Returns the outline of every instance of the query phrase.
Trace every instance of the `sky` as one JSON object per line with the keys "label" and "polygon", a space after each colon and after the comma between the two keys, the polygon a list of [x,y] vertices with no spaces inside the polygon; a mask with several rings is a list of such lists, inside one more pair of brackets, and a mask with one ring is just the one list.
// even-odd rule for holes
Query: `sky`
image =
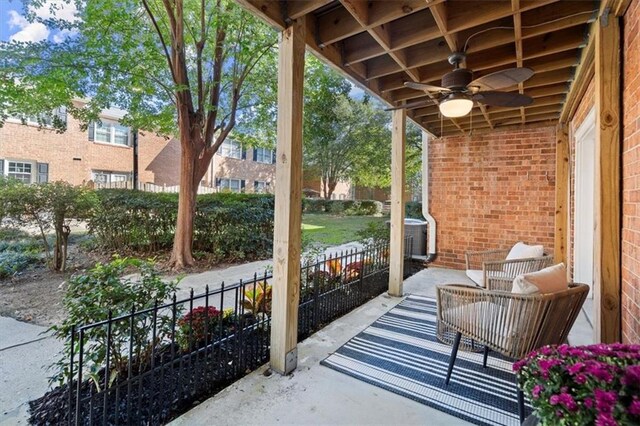
{"label": "sky", "polygon": [[[23,3],[19,0],[0,0],[0,41],[40,41],[46,39],[56,42],[60,42],[69,35],[69,31],[52,31],[43,24],[38,22],[28,22],[25,17],[25,12]],[[56,9],[55,16],[57,17],[73,21],[76,10],[75,5],[66,3],[64,0],[48,0],[46,5],[34,11],[38,17],[46,19],[54,16],[52,9]]]}

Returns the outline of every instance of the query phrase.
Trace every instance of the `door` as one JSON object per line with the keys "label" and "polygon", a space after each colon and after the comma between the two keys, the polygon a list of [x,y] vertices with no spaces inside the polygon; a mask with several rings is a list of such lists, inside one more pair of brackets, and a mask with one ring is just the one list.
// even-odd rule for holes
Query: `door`
{"label": "door", "polygon": [[[575,154],[576,160],[575,169],[574,252],[574,269],[573,276],[575,282],[588,284],[593,290],[594,270],[595,206],[594,194],[595,190],[595,110],[592,109],[575,133],[576,150]],[[591,290],[588,296],[592,297]]]}

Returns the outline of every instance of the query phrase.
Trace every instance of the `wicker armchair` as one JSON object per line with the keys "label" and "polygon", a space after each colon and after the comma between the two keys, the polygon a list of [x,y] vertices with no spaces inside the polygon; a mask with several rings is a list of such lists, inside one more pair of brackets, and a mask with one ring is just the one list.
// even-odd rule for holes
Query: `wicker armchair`
{"label": "wicker armchair", "polygon": [[465,253],[467,276],[478,285],[489,290],[495,290],[510,291],[513,280],[519,275],[538,271],[552,265],[553,261],[553,257],[546,255],[540,257],[506,260],[509,249],[503,250],[496,250]]}
{"label": "wicker armchair", "polygon": [[[461,285],[437,286],[437,309],[438,321],[456,333],[445,383],[449,384],[462,334],[485,347],[483,364],[486,368],[488,352],[492,350],[510,358],[519,359],[535,349],[548,344],[559,344],[565,342],[587,296],[590,287],[583,284],[570,284],[568,289],[557,293],[524,295],[500,291],[487,290]],[[518,389],[518,403],[521,421],[524,420],[524,397]]]}

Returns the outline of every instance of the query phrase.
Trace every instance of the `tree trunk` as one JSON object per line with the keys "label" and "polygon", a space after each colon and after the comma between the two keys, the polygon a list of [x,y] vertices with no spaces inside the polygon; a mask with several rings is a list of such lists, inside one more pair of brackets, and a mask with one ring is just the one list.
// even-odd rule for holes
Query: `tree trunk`
{"label": "tree trunk", "polygon": [[197,154],[193,148],[191,140],[184,140],[184,138],[191,138],[192,135],[181,133],[181,144],[182,150],[180,172],[180,185],[177,220],[172,253],[170,260],[170,264],[173,269],[181,269],[185,267],[194,265],[194,260],[192,254],[193,232],[193,225],[196,205],[197,185],[195,182],[194,176],[196,169]]}
{"label": "tree trunk", "polygon": [[338,181],[337,183],[337,179],[333,179],[329,178],[328,181],[328,190],[329,200],[335,189],[336,188]]}

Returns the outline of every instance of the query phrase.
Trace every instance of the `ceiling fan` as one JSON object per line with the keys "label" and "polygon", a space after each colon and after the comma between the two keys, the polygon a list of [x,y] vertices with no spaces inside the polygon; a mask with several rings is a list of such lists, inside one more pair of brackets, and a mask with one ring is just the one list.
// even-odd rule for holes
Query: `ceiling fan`
{"label": "ceiling fan", "polygon": [[490,106],[509,107],[521,107],[529,105],[533,102],[533,98],[522,94],[499,91],[498,89],[509,87],[525,81],[533,75],[534,71],[528,68],[518,67],[495,72],[473,80],[472,70],[465,68],[460,68],[460,63],[465,60],[466,56],[463,52],[456,52],[449,56],[448,61],[455,66],[454,70],[444,75],[440,86],[411,82],[404,82],[405,87],[436,94],[435,99],[410,103],[386,109],[391,110],[424,106],[435,102],[439,104],[439,109],[443,116],[452,118],[466,116],[471,110],[475,102]]}

